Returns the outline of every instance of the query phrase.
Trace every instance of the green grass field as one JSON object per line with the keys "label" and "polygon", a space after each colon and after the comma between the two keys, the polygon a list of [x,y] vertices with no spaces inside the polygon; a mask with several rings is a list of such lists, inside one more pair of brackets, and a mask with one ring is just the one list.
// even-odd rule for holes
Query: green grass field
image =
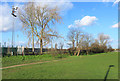
{"label": "green grass field", "polygon": [[[6,67],[9,66],[22,64],[31,63],[37,62],[41,61],[41,62],[55,60],[60,59],[60,57],[64,57],[63,58],[68,56],[66,55],[62,55],[64,54],[60,55],[54,56],[50,54],[45,54],[43,55],[37,55],[33,56],[35,55],[31,55],[23,56],[25,57],[18,55],[20,56],[12,56],[8,57],[8,56],[2,58],[2,67]],[[24,60],[23,61],[23,59],[24,59]]]}
{"label": "green grass field", "polygon": [[2,72],[2,78],[5,79],[104,79],[105,76],[108,69],[109,65],[115,65],[115,67],[111,67],[111,68],[108,75],[107,79],[118,79],[118,53],[116,52],[113,52],[109,53],[105,53],[93,55],[83,56],[70,56],[67,58],[63,60],[59,61],[54,61],[46,63],[30,65],[17,67],[7,69],[3,69]]}

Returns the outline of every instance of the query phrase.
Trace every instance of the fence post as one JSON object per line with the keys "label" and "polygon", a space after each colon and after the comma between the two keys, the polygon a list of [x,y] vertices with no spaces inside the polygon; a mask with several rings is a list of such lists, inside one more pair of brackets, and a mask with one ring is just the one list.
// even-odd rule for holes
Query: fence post
{"label": "fence post", "polygon": [[22,53],[22,44],[21,46],[21,55]]}

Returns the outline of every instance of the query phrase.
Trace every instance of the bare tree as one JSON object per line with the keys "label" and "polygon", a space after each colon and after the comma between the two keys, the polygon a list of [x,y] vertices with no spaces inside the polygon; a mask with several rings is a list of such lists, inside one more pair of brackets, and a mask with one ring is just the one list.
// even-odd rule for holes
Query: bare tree
{"label": "bare tree", "polygon": [[109,44],[109,39],[110,39],[109,35],[105,35],[104,33],[100,33],[99,35],[98,33],[98,37],[99,38],[95,39],[94,44],[93,42],[91,46],[91,50],[93,53],[97,53],[108,52],[108,48],[107,50],[108,47],[107,47]]}
{"label": "bare tree", "polygon": [[37,6],[38,7],[34,10],[36,10],[35,17],[37,20],[37,26],[35,27],[35,31],[34,32],[36,36],[37,36],[40,41],[40,51],[42,55],[42,50],[43,46],[44,46],[50,42],[50,38],[53,37],[58,37],[58,36],[57,32],[53,31],[52,28],[50,28],[51,23],[53,26],[55,23],[60,21],[61,19],[60,13],[58,9],[57,8],[57,7],[51,9],[48,5],[43,6],[45,7]]}
{"label": "bare tree", "polygon": [[62,50],[64,45],[63,41],[62,43],[61,41],[59,44],[59,49],[61,49]]}
{"label": "bare tree", "polygon": [[92,36],[88,34],[85,34],[84,37],[82,45],[83,43],[87,54],[88,56],[88,51],[90,48],[93,41]]}
{"label": "bare tree", "polygon": [[68,40],[72,42],[72,47],[74,50],[75,44],[75,40],[76,34],[75,33],[75,29],[69,29],[68,36],[67,34]]}
{"label": "bare tree", "polygon": [[[47,45],[50,41],[52,36],[53,37],[59,37],[57,32],[53,31],[51,27],[50,26],[55,24],[56,22],[60,22],[61,18],[62,19],[60,15],[60,14],[59,10],[60,11],[57,7],[51,8],[47,5],[43,6],[39,5],[37,5],[34,3],[30,3],[26,4],[31,6],[26,8],[29,10],[24,11],[29,13],[25,13],[28,15],[23,16],[25,15],[21,15],[24,17],[20,19],[22,20],[21,21],[25,22],[25,24],[27,27],[30,25],[34,28],[29,27],[29,29],[33,29],[33,34],[35,34],[35,35],[38,39],[40,42],[40,54],[42,54],[42,53],[43,46]],[[23,20],[25,19],[27,18],[29,18],[25,21]],[[30,23],[28,22],[27,21],[30,21]],[[28,25],[26,25],[27,23]],[[31,13],[33,14],[30,14]]]}
{"label": "bare tree", "polygon": [[83,48],[84,44],[83,45],[84,34],[82,34],[81,36],[80,34],[79,41],[79,42],[77,50],[78,51],[77,56],[79,56],[80,52]]}
{"label": "bare tree", "polygon": [[30,45],[31,39],[32,37],[32,50],[34,53],[34,29],[36,20],[35,19],[33,15],[34,15],[34,9],[35,11],[34,3],[29,3],[25,4],[22,8],[21,10],[19,7],[18,14],[19,18],[21,21],[23,25],[23,31],[27,36],[29,39],[28,45],[29,43]]}
{"label": "bare tree", "polygon": [[[80,31],[82,30],[75,28],[77,29],[72,29],[74,28],[70,29],[69,28],[68,36],[67,36],[69,41],[73,42],[72,43],[72,47],[75,48],[73,47],[78,47],[79,39],[80,36],[82,32]],[[76,43],[76,44],[75,45],[75,43]]]}
{"label": "bare tree", "polygon": [[[68,40],[72,42],[72,46],[73,50],[72,51],[76,50],[75,49],[75,46],[77,51],[78,51],[80,46],[79,43],[80,45],[80,39],[83,32],[79,29],[75,28],[77,29],[73,29],[73,28],[69,30],[68,34],[67,38],[68,36]],[[76,55],[76,52],[74,52],[74,55]],[[76,43],[76,44],[75,45],[75,43]]]}
{"label": "bare tree", "polygon": [[100,33],[99,35],[98,33],[98,38],[100,45],[102,45],[106,46],[108,44],[110,37],[109,36],[104,34],[105,33]]}

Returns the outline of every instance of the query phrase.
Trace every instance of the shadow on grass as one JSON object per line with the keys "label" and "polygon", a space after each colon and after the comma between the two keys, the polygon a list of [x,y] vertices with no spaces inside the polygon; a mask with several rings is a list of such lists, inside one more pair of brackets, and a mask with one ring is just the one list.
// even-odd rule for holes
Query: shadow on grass
{"label": "shadow on grass", "polygon": [[108,75],[111,67],[114,67],[114,65],[109,65],[109,67],[107,71],[106,75],[104,79],[104,81],[106,81]]}

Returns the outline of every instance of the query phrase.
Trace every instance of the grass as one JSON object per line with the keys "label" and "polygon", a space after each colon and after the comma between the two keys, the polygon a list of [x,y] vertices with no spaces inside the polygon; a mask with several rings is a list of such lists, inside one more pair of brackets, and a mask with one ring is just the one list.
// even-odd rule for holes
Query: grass
{"label": "grass", "polygon": [[42,61],[42,62],[45,61],[55,60],[60,58],[64,58],[68,56],[67,55],[63,55],[62,53],[62,55],[58,54],[58,55],[54,57],[50,54],[45,54],[43,55],[34,55],[20,56],[21,55],[17,56],[12,56],[8,57],[8,56],[2,58],[2,67],[6,67],[9,66],[22,64],[31,63]]}
{"label": "grass", "polygon": [[109,65],[114,65],[116,66],[111,68],[109,73],[107,79],[118,79],[118,53],[116,52],[112,52],[110,53],[106,53],[88,56],[71,56],[64,60],[59,61],[55,61],[47,63],[38,64],[25,66],[18,67],[6,69],[3,69],[2,74],[3,79],[104,79],[105,76]]}

